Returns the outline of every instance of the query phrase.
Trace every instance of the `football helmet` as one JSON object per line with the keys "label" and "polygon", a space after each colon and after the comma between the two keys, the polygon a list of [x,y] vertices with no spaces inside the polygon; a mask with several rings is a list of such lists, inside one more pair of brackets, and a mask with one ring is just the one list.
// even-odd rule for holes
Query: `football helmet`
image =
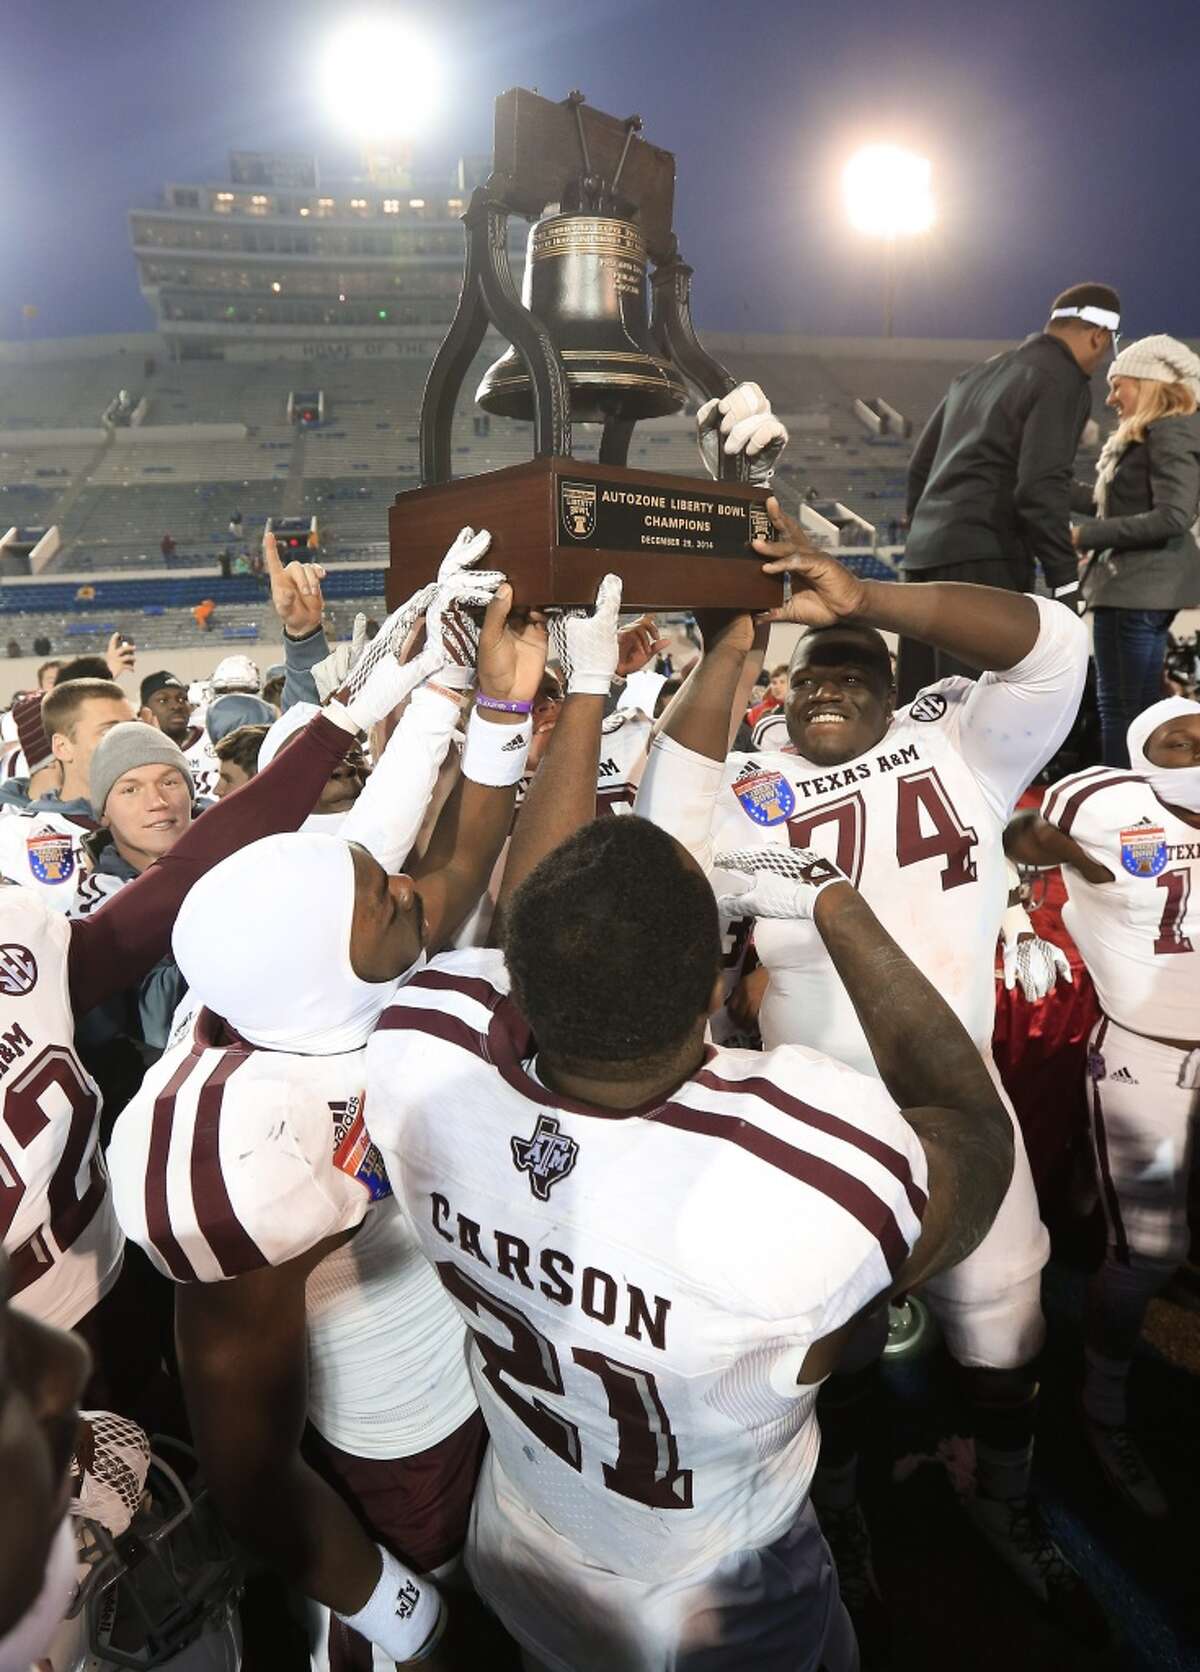
{"label": "football helmet", "polygon": [[150,1441],[136,1423],[112,1413],[83,1413],[83,1437],[73,1465],[76,1493],[72,1506],[79,1555],[76,1593],[51,1652],[52,1665],[66,1672],[108,1672],[117,1668],[170,1668],[172,1672],[237,1672],[242,1654],[236,1606],[243,1580],[242,1560],[211,1506],[191,1449],[162,1435]]}

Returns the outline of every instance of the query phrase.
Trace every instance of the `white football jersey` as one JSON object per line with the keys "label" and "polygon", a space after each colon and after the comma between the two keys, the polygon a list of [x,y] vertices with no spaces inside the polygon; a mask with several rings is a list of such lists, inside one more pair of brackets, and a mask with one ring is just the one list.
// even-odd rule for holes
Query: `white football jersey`
{"label": "white football jersey", "polygon": [[1143,779],[1128,771],[1101,766],[1062,779],[1045,793],[1042,816],[1081,845],[1087,855],[1113,872],[1114,881],[1094,886],[1068,865],[1062,871],[1068,897],[1062,917],[1092,977],[1103,1011],[1122,1027],[1144,1035],[1188,1041],[1200,1038],[1200,832],[1171,812]]}
{"label": "white football jersey", "polygon": [[82,843],[84,836],[97,828],[96,822],[81,815],[47,811],[22,810],[0,820],[0,877],[23,888],[33,890],[52,911],[66,914],[73,904],[79,884],[88,866]]}
{"label": "white football jersey", "polygon": [[215,748],[203,726],[194,726],[180,745],[193,780],[196,799],[214,799],[221,764],[215,753]]}
{"label": "white football jersey", "polygon": [[[995,949],[1008,892],[1002,836],[1016,799],[1065,736],[1076,713],[1086,668],[1087,636],[1079,620],[1061,605],[1037,598],[1043,630],[1029,656],[1007,673],[941,680],[896,713],[885,736],[871,751],[838,767],[816,767],[793,752],[732,754],[722,766],[660,736],[652,748],[635,810],[675,834],[709,871],[715,854],[767,844],[811,848],[836,862],[864,896],[881,923],[948,1001],[982,1051],[989,1047],[993,1027]],[[876,1069],[858,1017],[811,920],[759,919],[754,928],[755,949],[770,978],[758,1021],[766,1049],[788,1042],[812,1046],[871,1075]]]}
{"label": "white football jersey", "polygon": [[69,924],[63,916],[47,911],[34,893],[0,886],[0,1147],[0,1226],[10,1265],[14,1305],[62,1328],[74,1326],[108,1290],[120,1269],[123,1240],[113,1211],[103,1159],[97,1146],[101,1094],[74,1051],[75,1026],[68,985]]}
{"label": "white football jersey", "polygon": [[[596,816],[625,814],[633,810],[638,785],[645,767],[653,722],[639,710],[616,710],[603,721],[600,753],[597,766]],[[494,867],[488,889],[454,936],[454,946],[461,948],[483,945],[490,939],[496,901],[502,884],[508,849],[507,842]],[[530,774],[522,778],[518,787],[518,807],[527,795],[534,777]]]}
{"label": "white football jersey", "polygon": [[138,1094],[117,1119],[108,1154],[118,1218],[160,1271],[179,1282],[216,1282],[297,1258],[322,1240],[359,1225],[358,1234],[324,1258],[308,1278],[309,1418],[330,1442],[357,1455],[392,1458],[428,1449],[461,1425],[476,1407],[464,1363],[463,1331],[394,1195],[363,1116],[364,1051],[313,1057],[254,1049],[201,1009],[189,1034],[150,1068]]}
{"label": "white football jersey", "polygon": [[596,815],[629,813],[632,809],[645,764],[653,723],[644,713],[635,709],[618,709],[604,720],[598,761]]}
{"label": "white football jersey", "polygon": [[816,1460],[815,1387],[796,1380],[809,1348],[885,1290],[918,1236],[925,1199],[925,1154],[879,1083],[809,1051],[788,1047],[773,1053],[712,1050],[697,1073],[657,1107],[616,1113],[572,1103],[540,1085],[528,1033],[507,996],[508,980],[500,952],[479,950],[442,955],[400,989],[366,1048],[373,1131],[429,1256],[472,1331],[472,1370],[498,1463],[523,1502],[592,1563],[621,1574],[664,1578],[776,1536],[804,1502]]}
{"label": "white football jersey", "polygon": [[757,721],[752,732],[752,747],[755,751],[768,750],[774,751],[790,749],[790,738],[784,709],[775,709],[770,711]]}
{"label": "white football jersey", "polygon": [[131,880],[108,873],[93,870],[81,879],[68,908],[68,916],[72,918],[89,916]]}

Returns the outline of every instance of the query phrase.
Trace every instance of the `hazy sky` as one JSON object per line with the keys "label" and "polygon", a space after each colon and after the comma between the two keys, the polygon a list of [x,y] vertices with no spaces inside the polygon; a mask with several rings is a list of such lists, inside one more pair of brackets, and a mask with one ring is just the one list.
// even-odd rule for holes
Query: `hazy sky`
{"label": "hazy sky", "polygon": [[[932,160],[939,224],[905,259],[899,282],[898,335],[1004,337],[1036,328],[1054,291],[1087,278],[1116,283],[1123,293],[1127,332],[1200,335],[1200,145],[1194,113],[1200,68],[1200,6],[1192,0],[1001,0],[988,6],[941,0],[523,0],[425,0],[382,8],[420,23],[446,64],[445,97],[422,152],[439,169],[461,151],[489,151],[493,96],[508,85],[530,85],[555,98],[579,85],[601,109],[644,116],[647,137],[677,154],[677,228],[685,257],[696,267],[695,312],[702,327],[858,334],[879,330],[881,278],[872,246],[846,228],[838,194],[841,165],[858,144],[881,139],[920,147]],[[164,181],[224,177],[229,149],[283,148],[316,151],[329,175],[348,157],[347,139],[315,94],[315,65],[329,32],[355,13],[351,0],[8,0],[4,8],[5,119],[0,147],[0,338],[22,336],[21,304],[39,307],[34,336],[151,329],[128,244],[127,209],[151,201]]]}

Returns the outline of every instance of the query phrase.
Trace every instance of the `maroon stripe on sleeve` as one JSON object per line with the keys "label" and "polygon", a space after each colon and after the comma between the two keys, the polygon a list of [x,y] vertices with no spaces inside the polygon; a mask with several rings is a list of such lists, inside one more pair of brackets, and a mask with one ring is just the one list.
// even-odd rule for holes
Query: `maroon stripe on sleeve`
{"label": "maroon stripe on sleeve", "polygon": [[1049,788],[1044,796],[1040,809],[1041,816],[1049,822],[1054,822],[1054,816],[1063,798],[1072,794],[1079,788],[1085,787],[1099,776],[1105,775],[1109,769],[1095,767],[1068,776]]}
{"label": "maroon stripe on sleeve", "polygon": [[865,1183],[825,1160],[786,1144],[744,1120],[675,1103],[663,1104],[649,1119],[678,1129],[727,1141],[824,1195],[854,1219],[879,1242],[890,1273],[894,1276],[909,1254],[908,1246],[892,1211]]}
{"label": "maroon stripe on sleeve", "polygon": [[195,1281],[197,1274],[174,1234],[170,1222],[167,1187],[167,1169],[177,1094],[198,1064],[201,1058],[193,1052],[184,1059],[155,1100],[152,1116],[145,1185],[145,1207],[148,1238],[176,1281]]}
{"label": "maroon stripe on sleeve", "polygon": [[904,1190],[911,1208],[918,1218],[923,1217],[928,1197],[914,1181],[908,1159],[903,1153],[880,1139],[856,1127],[850,1122],[830,1113],[817,1109],[790,1095],[779,1086],[764,1077],[753,1077],[742,1080],[723,1080],[708,1068],[694,1075],[694,1083],[722,1092],[752,1094],[787,1116],[848,1144],[869,1156],[892,1175]]}
{"label": "maroon stripe on sleeve", "polygon": [[447,1012],[405,1004],[391,1006],[382,1013],[376,1025],[376,1031],[412,1031],[424,1033],[461,1047],[477,1057],[487,1058],[485,1036],[458,1017]]}
{"label": "maroon stripe on sleeve", "polygon": [[225,1276],[232,1278],[270,1263],[240,1222],[233,1209],[223,1175],[220,1156],[220,1131],[225,1085],[235,1070],[247,1060],[247,1052],[231,1049],[224,1052],[200,1092],[191,1157],[191,1181],[193,1201],[198,1224]]}
{"label": "maroon stripe on sleeve", "polygon": [[1142,783],[1146,780],[1135,774],[1125,773],[1104,777],[1088,783],[1069,797],[1053,821],[1063,834],[1070,834],[1074,822],[1085,802],[1093,795],[1101,790],[1124,783]]}
{"label": "maroon stripe on sleeve", "polygon": [[457,992],[478,1001],[491,1009],[504,995],[484,978],[463,976],[443,970],[428,968],[419,972],[405,983],[405,991],[418,990],[447,991]]}

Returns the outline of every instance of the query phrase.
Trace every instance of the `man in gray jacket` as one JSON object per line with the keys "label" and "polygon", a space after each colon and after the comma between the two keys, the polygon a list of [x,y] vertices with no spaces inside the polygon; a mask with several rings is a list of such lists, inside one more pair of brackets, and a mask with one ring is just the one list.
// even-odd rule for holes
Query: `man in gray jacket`
{"label": "man in gray jacket", "polygon": [[[1044,330],[957,377],[918,441],[909,468],[907,505],[910,528],[903,563],[905,581],[965,581],[1019,591],[1033,590],[1036,557],[1040,561],[1052,594],[1074,609],[1078,590],[1077,560],[1069,529],[1072,465],[1091,406],[1090,378],[1116,348],[1121,305],[1116,291],[1105,285],[1084,283],[1062,293],[1053,304]],[[926,646],[902,640],[898,680],[901,702],[908,702],[921,687],[943,676],[976,672]]]}

